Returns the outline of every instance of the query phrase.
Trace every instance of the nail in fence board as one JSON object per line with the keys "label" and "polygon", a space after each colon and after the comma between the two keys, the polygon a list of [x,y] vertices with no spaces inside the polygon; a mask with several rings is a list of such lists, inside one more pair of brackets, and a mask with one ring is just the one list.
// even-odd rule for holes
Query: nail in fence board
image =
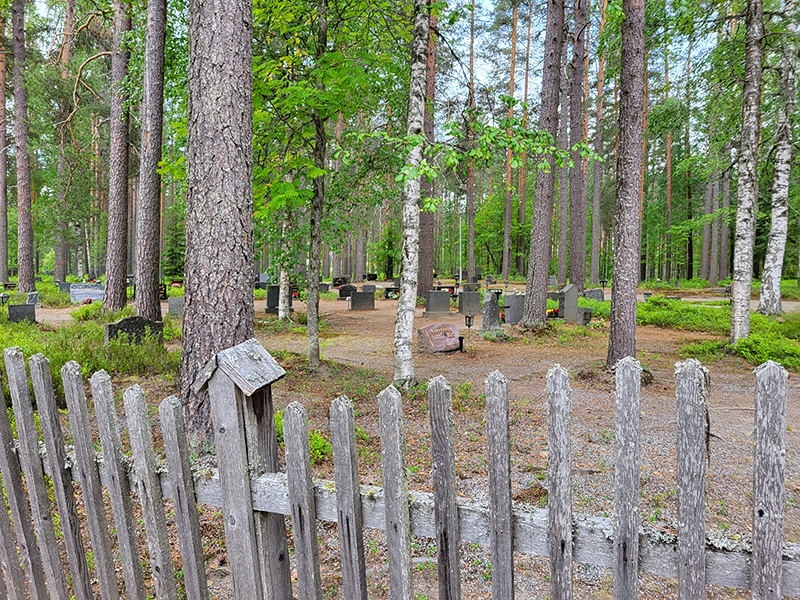
{"label": "nail in fence board", "polygon": [[297,563],[297,575],[298,589],[302,590],[305,598],[322,599],[315,501],[310,464],[310,454],[306,410],[297,402],[293,402],[286,407],[283,413],[284,434],[288,483],[294,538],[294,546]]}
{"label": "nail in fence board", "polygon": [[146,596],[142,566],[138,550],[138,545],[132,506],[131,493],[126,460],[122,447],[117,416],[110,377],[105,371],[101,370],[91,377],[90,382],[98,429],[103,450],[103,462],[108,474],[106,481],[110,496],[127,598],[131,600],[145,600]]}
{"label": "nail in fence board", "polygon": [[456,501],[453,431],[452,396],[450,386],[442,376],[437,376],[428,383],[428,399],[431,428],[431,441],[433,461],[433,483],[436,508],[436,533],[438,566],[439,598],[443,600],[457,600],[461,597],[459,549],[458,541],[460,537]]}
{"label": "nail in fence board", "polygon": [[61,563],[60,548],[56,540],[52,516],[50,510],[49,497],[39,452],[39,442],[35,424],[23,354],[21,348],[14,347],[3,350],[20,446],[20,462],[24,473],[34,526],[40,545],[45,576],[50,597],[54,600],[67,600],[69,596]]}
{"label": "nail in fence board", "polygon": [[572,507],[570,426],[571,418],[571,391],[568,372],[561,365],[556,365],[547,373],[548,405],[548,469],[547,473],[548,493],[548,520],[549,524],[548,547],[550,562],[550,597],[569,600],[573,597],[572,563],[573,559]]}
{"label": "nail in fence board", "polygon": [[788,375],[785,369],[773,361],[768,361],[756,369],[755,420],[756,439],[754,465],[753,502],[754,506],[752,580],[753,597],[762,600],[779,600],[782,594],[781,585],[781,576],[783,545],[785,493],[785,456],[786,408],[788,388]]}
{"label": "nail in fence board", "polygon": [[486,424],[488,448],[488,459],[489,502],[491,518],[491,538],[490,549],[492,569],[492,598],[514,600],[513,525],[510,468],[510,442],[508,388],[507,379],[499,371],[495,371],[488,376],[485,383],[486,403]]}
{"label": "nail in fence board", "polygon": [[706,402],[708,372],[693,358],[676,365],[675,372],[677,408],[677,471],[678,493],[678,583],[679,596],[683,600],[706,598],[705,583],[705,563],[704,559],[705,543],[706,472],[708,458],[706,444],[708,440]]}
{"label": "nail in fence board", "polygon": [[363,525],[355,431],[354,408],[353,403],[345,396],[340,396],[333,401],[330,411],[330,421],[337,495],[339,544],[342,565],[343,589],[343,596],[349,600],[367,600],[367,587],[363,537]]}
{"label": "nail in fence board", "polygon": [[95,565],[95,574],[98,580],[101,597],[106,600],[115,600],[119,598],[118,586],[111,546],[101,484],[92,437],[81,367],[73,360],[63,366],[61,370],[76,460],[73,471],[76,475],[81,488]]}
{"label": "nail in fence board", "polygon": [[161,402],[159,409],[160,421],[173,500],[187,600],[208,600],[207,580],[203,556],[202,545],[195,493],[181,403],[177,397],[171,396]]}
{"label": "nail in fence board", "polygon": [[405,459],[406,449],[401,395],[394,386],[389,386],[379,394],[380,435],[381,441],[385,510],[385,520],[384,524],[387,540],[390,593],[391,600],[406,600],[414,597],[413,589],[412,566],[410,554],[411,538],[411,528]]}
{"label": "nail in fence board", "polygon": [[0,413],[0,443],[2,447],[0,454],[0,468],[3,474],[3,482],[13,521],[21,560],[28,586],[28,590],[32,600],[44,600],[48,598],[44,580],[41,576],[43,569],[42,559],[32,524],[30,510],[21,474],[21,469],[14,439],[12,434],[4,397],[0,385],[0,398],[2,402]]}
{"label": "nail in fence board", "polygon": [[127,389],[123,396],[132,452],[133,466],[131,473],[131,486],[138,497],[142,512],[149,553],[149,562],[152,576],[155,582],[156,595],[159,600],[177,600],[174,566],[172,562],[170,545],[157,462],[153,445],[152,426],[149,416],[144,391],[138,384]]}
{"label": "nail in fence board", "polygon": [[614,494],[614,528],[613,591],[615,600],[636,600],[638,589],[639,535],[640,518],[638,514],[639,498],[640,454],[639,450],[641,366],[634,358],[626,357],[617,362],[615,369],[616,389],[615,424],[615,471]]}
{"label": "nail in fence board", "polygon": [[73,594],[77,600],[92,600],[91,577],[88,570],[81,532],[81,526],[77,512],[72,477],[66,464],[66,455],[50,371],[50,361],[41,354],[37,354],[29,359],[30,378],[32,382],[43,435],[54,493],[56,499],[68,562],[72,577]]}

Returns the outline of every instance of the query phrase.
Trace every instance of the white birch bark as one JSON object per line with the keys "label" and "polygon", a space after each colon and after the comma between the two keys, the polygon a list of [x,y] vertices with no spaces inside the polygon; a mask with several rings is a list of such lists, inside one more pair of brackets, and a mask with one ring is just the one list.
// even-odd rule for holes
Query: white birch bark
{"label": "white birch bark", "polygon": [[[406,388],[417,382],[413,360],[412,347],[419,264],[419,243],[420,177],[413,177],[405,180],[403,192],[403,234],[401,283],[397,307],[394,338],[394,384]],[[422,136],[425,105],[427,50],[429,23],[429,14],[425,0],[414,0],[414,19],[411,44],[411,66],[407,129],[408,136]],[[406,166],[412,169],[418,168],[422,160],[422,137],[419,144],[411,149],[406,159]]]}
{"label": "white birch bark", "polygon": [[289,298],[291,294],[291,289],[289,272],[285,268],[281,268],[279,278],[279,284],[280,288],[279,293],[278,318],[280,320],[286,320],[290,319],[290,309]]}
{"label": "white birch bark", "polygon": [[743,94],[742,123],[738,166],[737,207],[734,245],[731,331],[730,342],[734,343],[750,335],[750,303],[753,255],[756,221],[755,207],[758,190],[758,176],[757,169],[761,119],[760,110],[760,98],[762,75],[762,48],[761,43],[764,33],[762,0],[747,0],[746,9],[745,60],[745,76]]}
{"label": "white birch bark", "polygon": [[788,34],[782,37],[783,45],[779,69],[780,93],[775,139],[776,148],[772,200],[771,227],[768,236],[767,248],[761,281],[760,300],[757,312],[769,315],[778,315],[782,311],[780,287],[788,227],[788,209],[789,181],[792,159],[792,146],[793,140],[790,116],[794,110],[796,50],[795,37],[797,29],[794,20],[796,9],[796,0],[788,0],[784,2],[785,12],[788,18]]}

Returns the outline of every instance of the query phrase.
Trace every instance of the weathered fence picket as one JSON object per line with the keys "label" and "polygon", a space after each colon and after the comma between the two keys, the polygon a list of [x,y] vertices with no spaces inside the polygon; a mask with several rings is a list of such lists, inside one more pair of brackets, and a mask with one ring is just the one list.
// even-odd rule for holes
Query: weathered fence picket
{"label": "weathered fence picket", "polygon": [[706,478],[708,427],[706,401],[708,374],[698,361],[691,359],[677,364],[675,370],[677,409],[677,470],[678,492],[678,587],[681,600],[697,600],[705,597],[705,563],[704,559],[705,537]]}
{"label": "weathered fence picket", "polygon": [[[288,600],[292,595],[284,514],[291,517],[299,596],[322,598],[317,521],[338,522],[343,594],[349,599],[368,598],[362,529],[373,528],[386,531],[391,599],[414,599],[410,536],[434,538],[438,545],[440,598],[458,599],[460,593],[459,544],[465,542],[490,547],[492,563],[492,598],[514,599],[514,553],[551,558],[550,597],[572,599],[572,564],[589,563],[614,571],[614,599],[636,598],[639,572],[677,578],[680,598],[703,598],[709,583],[752,590],[754,599],[800,596],[800,545],[783,543],[787,371],[770,362],[756,370],[753,551],[719,551],[705,541],[705,474],[708,460],[706,406],[709,379],[706,370],[693,359],[676,365],[678,507],[678,543],[666,543],[639,530],[639,437],[641,368],[633,358],[616,365],[616,394],[614,518],[571,515],[570,385],[567,371],[557,365],[548,374],[548,510],[514,505],[511,500],[509,395],[506,377],[495,371],[486,380],[489,505],[459,497],[456,492],[451,385],[442,377],[433,378],[428,387],[434,494],[407,490],[402,396],[392,385],[378,395],[384,488],[359,484],[353,403],[341,395],[330,409],[335,482],[312,479],[307,416],[301,404],[292,402],[283,413],[286,473],[278,472],[278,450],[270,385],[285,373],[261,346],[251,341],[223,352],[210,361],[196,387],[209,390],[219,469],[193,481],[180,402],[172,396],[160,404],[161,428],[168,469],[158,463],[144,393],[137,385],[124,392],[125,423],[130,433],[132,458],[124,455],[110,377],[102,371],[90,379],[103,458],[95,454],[80,365],[69,363],[61,370],[74,446],[74,466],[64,445],[47,358],[31,356],[29,366],[46,452],[41,451],[22,353],[14,348],[4,351],[20,445],[14,440],[7,411],[0,411],[0,467],[11,517],[0,509],[0,599],[36,599],[68,597],[67,572],[72,596],[81,600],[95,597],[76,508],[78,490],[83,500],[101,599],[119,598],[115,559],[112,553],[102,487],[109,490],[127,599],[145,600],[146,593],[131,503],[131,486],[139,497],[157,598],[177,598],[164,501],[172,497],[187,600],[205,600],[208,596],[197,505],[221,506],[235,598]],[[64,545],[57,543],[44,475],[52,478]],[[61,549],[67,550],[68,572],[61,565]]]}

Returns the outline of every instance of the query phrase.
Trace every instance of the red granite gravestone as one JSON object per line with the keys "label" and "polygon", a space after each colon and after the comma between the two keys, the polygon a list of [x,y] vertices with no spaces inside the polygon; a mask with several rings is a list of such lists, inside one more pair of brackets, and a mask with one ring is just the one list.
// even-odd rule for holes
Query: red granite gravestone
{"label": "red granite gravestone", "polygon": [[459,335],[458,328],[452,324],[433,324],[418,329],[418,346],[421,351],[432,352],[446,352],[457,351],[459,348]]}

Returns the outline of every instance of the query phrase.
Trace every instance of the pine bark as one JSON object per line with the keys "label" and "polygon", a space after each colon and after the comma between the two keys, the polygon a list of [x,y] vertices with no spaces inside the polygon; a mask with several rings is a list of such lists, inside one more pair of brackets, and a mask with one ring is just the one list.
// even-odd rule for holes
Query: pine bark
{"label": "pine bark", "polygon": [[15,141],[17,181],[18,237],[18,291],[23,292],[35,292],[34,257],[34,238],[31,209],[32,205],[30,159],[28,149],[29,126],[28,121],[28,103],[25,70],[26,53],[25,44],[25,6],[23,0],[13,0],[13,11],[14,97]]}
{"label": "pine bark", "polygon": [[794,21],[797,5],[796,0],[789,0],[784,3],[784,11],[789,18],[788,34],[781,39],[783,44],[779,70],[780,94],[775,136],[774,181],[773,179],[771,222],[764,265],[761,278],[760,302],[757,311],[762,314],[777,315],[782,312],[780,285],[788,230],[789,189],[792,160],[793,133],[790,118],[794,111],[795,100],[795,71],[797,51],[795,40],[797,28]]}
{"label": "pine bark", "polygon": [[719,207],[720,180],[718,174],[714,173],[711,198],[711,212],[716,215],[711,224],[710,255],[709,262],[709,282],[712,287],[718,285],[719,265],[719,240],[720,220],[717,214]]}
{"label": "pine bark", "polygon": [[[582,159],[578,150],[570,150],[570,156],[574,166],[570,171],[570,219],[570,242],[569,281],[577,288],[579,296],[583,294],[586,276],[586,221],[583,203],[583,171],[581,167]],[[570,107],[570,149],[582,141],[582,131],[583,109],[582,105],[586,18],[587,5],[586,0],[577,0],[575,4],[574,23],[575,27],[571,74]]]}
{"label": "pine bark", "polygon": [[[538,169],[534,189],[534,203],[527,275],[527,290],[522,318],[519,324],[523,327],[542,327],[546,325],[546,313],[547,281],[550,253],[551,226],[553,207],[555,160],[550,154],[547,159],[550,168],[546,172]],[[558,128],[559,84],[561,77],[561,60],[564,38],[564,0],[547,0],[547,17],[539,124],[539,128],[548,133],[555,141]]]}
{"label": "pine bark", "polygon": [[[68,225],[61,216],[67,214],[67,192],[70,179],[67,174],[67,149],[66,126],[64,122],[68,117],[70,109],[69,99],[62,91],[58,104],[58,113],[59,151],[57,159],[58,197],[59,216],[56,221],[56,229],[54,238],[54,281],[66,281],[66,237]],[[67,67],[71,57],[75,4],[74,0],[69,0],[65,5],[64,34],[59,59],[61,66],[61,80],[67,82],[71,76]],[[4,140],[1,147],[5,147]]]}
{"label": "pine bark", "polygon": [[159,322],[162,318],[159,292],[161,189],[161,179],[158,170],[162,154],[162,141],[164,74],[166,28],[166,0],[147,0],[147,23],[145,39],[145,59],[140,150],[140,164],[136,219],[136,262],[135,277],[136,291],[135,302],[137,315]]}
{"label": "pine bark", "polygon": [[750,301],[756,221],[756,205],[758,193],[758,156],[761,121],[760,106],[762,71],[762,40],[764,33],[762,0],[747,0],[745,22],[745,71],[738,171],[736,224],[734,244],[732,309],[730,342],[734,343],[750,336]]}
{"label": "pine bark", "polygon": [[[710,222],[706,222],[703,227],[701,245],[701,260],[700,279],[709,280],[711,224]],[[713,173],[709,172],[706,178],[706,183],[704,197],[703,216],[706,217],[711,214],[711,210],[713,189]]]}
{"label": "pine bark", "polygon": [[186,158],[187,172],[186,213],[185,304],[180,372],[181,387],[188,427],[198,433],[199,439],[210,439],[210,409],[207,393],[193,394],[190,389],[197,375],[211,357],[222,350],[251,338],[254,331],[253,278],[253,245],[252,140],[252,2],[241,0],[220,4],[191,0],[189,7],[188,126]]}
{"label": "pine bark", "polygon": [[[506,152],[505,202],[504,213],[504,232],[503,243],[502,276],[504,282],[508,283],[512,259],[512,250],[511,232],[513,216],[512,207],[513,192],[512,185],[512,151],[509,147]],[[509,97],[514,98],[515,82],[515,66],[517,38],[518,2],[513,1],[512,18],[511,26],[512,30],[510,60],[510,72]],[[508,108],[508,119],[513,118],[513,105]]]}
{"label": "pine bark", "polygon": [[[569,166],[565,163],[563,167],[559,169],[559,210],[558,217],[559,223],[557,252],[558,256],[558,285],[566,285],[567,277],[569,242]],[[560,150],[567,153],[569,146],[569,85],[567,56],[568,44],[563,44],[562,49],[560,81],[560,123],[558,129],[558,145]]]}
{"label": "pine bark", "polygon": [[[602,162],[594,161],[592,219],[590,278],[591,284],[599,284],[599,261],[600,227],[601,223],[600,214],[600,206],[602,186]],[[601,52],[598,57],[597,92],[594,148],[597,155],[602,156],[602,119],[605,55]],[[598,38],[602,36],[606,22],[606,11],[609,0],[602,0]]]}
{"label": "pine bark", "polygon": [[[475,275],[474,226],[475,213],[474,194],[474,160],[470,156],[468,167],[467,192],[467,220],[468,224],[467,243],[467,267],[468,281],[472,282]],[[470,112],[469,117],[468,144],[470,151],[474,146],[473,112],[475,107],[474,82],[474,51],[475,29],[475,0],[472,0],[472,5],[470,21],[470,63],[469,98],[468,103]]]}
{"label": "pine bark", "polygon": [[[518,175],[518,191],[517,195],[519,208],[518,213],[518,222],[520,225],[520,231],[524,232],[524,227],[526,220],[526,199],[527,193],[526,189],[527,179],[527,152],[523,151],[521,157],[520,165]],[[522,124],[522,129],[527,129],[528,113],[528,90],[530,67],[530,57],[532,14],[533,2],[529,3],[526,51],[523,101],[525,104],[523,109]],[[522,233],[518,237],[516,245],[518,253],[518,262],[517,269],[519,274],[525,273],[525,235]]]}
{"label": "pine bark", "polygon": [[[394,382],[405,389],[417,383],[412,352],[412,346],[419,266],[419,238],[420,178],[410,178],[405,181],[403,191],[403,236],[401,284],[397,307],[394,337]],[[414,0],[414,13],[412,35],[410,48],[411,66],[407,120],[407,136],[417,136],[422,134],[425,108],[426,73],[429,14],[426,0]],[[422,159],[422,144],[411,148],[406,158],[406,165],[413,169],[418,168]]]}
{"label": "pine bark", "polygon": [[[433,286],[434,258],[434,232],[435,212],[427,211],[422,211],[419,216],[420,224],[419,251],[419,269],[417,293],[424,296]],[[436,58],[435,54],[436,40],[434,29],[436,25],[436,16],[431,14],[429,23],[426,60],[426,98],[424,122],[424,131],[426,139],[430,145],[434,142],[435,88],[436,74]],[[423,176],[421,180],[421,195],[423,199],[434,196],[434,182]]]}
{"label": "pine bark", "polygon": [[106,288],[103,305],[104,310],[121,310],[127,302],[128,233],[129,220],[128,205],[129,200],[128,161],[129,156],[128,139],[128,110],[125,105],[123,82],[128,72],[129,52],[124,42],[125,35],[131,30],[130,5],[123,0],[114,0],[114,34],[112,56],[112,86],[110,108],[109,181],[108,224],[106,274]]}
{"label": "pine bark", "polygon": [[638,271],[640,240],[640,205],[643,152],[645,55],[645,0],[623,0],[622,8],[625,15],[621,29],[622,40],[620,80],[619,135],[619,152],[617,164],[617,197],[615,219],[611,317],[607,365],[613,367],[621,359],[628,356],[636,357],[636,289],[639,275]]}
{"label": "pine bark", "polygon": [[7,48],[5,19],[0,19],[0,283],[9,281],[8,260],[8,223],[7,166],[8,161],[7,144],[7,118],[6,103],[7,63],[6,58]]}

